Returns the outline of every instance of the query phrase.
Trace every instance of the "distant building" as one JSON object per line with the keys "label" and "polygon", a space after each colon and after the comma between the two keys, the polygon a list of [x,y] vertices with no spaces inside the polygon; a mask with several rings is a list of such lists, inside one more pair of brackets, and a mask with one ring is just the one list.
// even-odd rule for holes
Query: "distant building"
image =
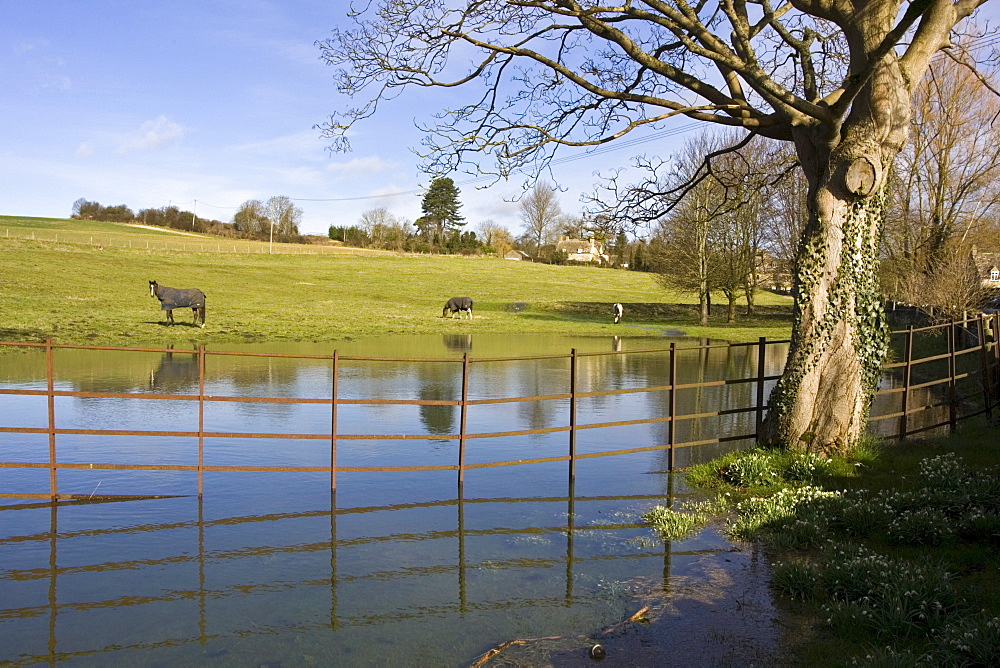
{"label": "distant building", "polygon": [[993,291],[1000,290],[1000,253],[990,252],[980,252],[974,247],[972,250],[972,263],[975,269],[976,276],[982,288],[986,290]]}
{"label": "distant building", "polygon": [[792,286],[792,277],[788,261],[780,260],[765,250],[758,250],[755,270],[757,274],[757,285],[782,294],[790,294]]}
{"label": "distant building", "polygon": [[556,246],[556,253],[561,251],[567,253],[567,262],[610,264],[610,258],[605,252],[604,245],[592,239],[572,239],[562,236]]}
{"label": "distant building", "polygon": [[521,261],[529,261],[531,260],[530,256],[522,251],[514,249],[509,251],[504,255],[504,259],[508,260]]}

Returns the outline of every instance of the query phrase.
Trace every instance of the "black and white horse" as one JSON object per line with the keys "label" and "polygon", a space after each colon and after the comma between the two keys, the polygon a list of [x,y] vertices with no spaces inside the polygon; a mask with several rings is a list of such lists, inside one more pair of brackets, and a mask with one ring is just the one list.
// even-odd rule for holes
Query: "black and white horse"
{"label": "black and white horse", "polygon": [[463,311],[467,312],[470,319],[473,317],[472,308],[473,310],[473,300],[468,297],[451,297],[444,307],[441,318],[446,317],[450,313],[453,318],[455,313],[459,313],[460,318]]}
{"label": "black and white horse", "polygon": [[172,310],[178,308],[192,308],[194,317],[193,324],[198,325],[200,320],[200,326],[204,328],[206,311],[206,296],[201,290],[193,288],[185,289],[172,288],[158,285],[156,281],[149,281],[150,295],[158,298],[161,304],[161,310],[166,310],[168,325],[174,325]]}
{"label": "black and white horse", "polygon": [[617,324],[619,323],[622,317],[623,313],[623,307],[621,303],[614,303],[612,309],[612,314],[614,319],[614,323]]}

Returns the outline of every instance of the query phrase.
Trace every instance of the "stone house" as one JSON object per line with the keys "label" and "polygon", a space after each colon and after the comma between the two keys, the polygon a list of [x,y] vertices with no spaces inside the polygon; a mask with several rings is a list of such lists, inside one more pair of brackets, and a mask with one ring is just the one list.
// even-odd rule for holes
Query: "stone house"
{"label": "stone house", "polygon": [[556,253],[561,251],[567,253],[567,262],[590,263],[595,263],[606,264],[610,263],[610,258],[605,252],[603,245],[592,238],[588,239],[572,239],[562,235],[556,246]]}
{"label": "stone house", "polygon": [[1000,253],[992,252],[981,252],[974,248],[972,249],[972,261],[978,281],[983,289],[992,292],[1000,291]]}

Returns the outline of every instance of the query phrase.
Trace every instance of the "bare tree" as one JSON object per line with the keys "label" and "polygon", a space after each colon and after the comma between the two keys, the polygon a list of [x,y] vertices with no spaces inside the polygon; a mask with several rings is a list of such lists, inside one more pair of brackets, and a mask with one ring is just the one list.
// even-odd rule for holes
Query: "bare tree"
{"label": "bare tree", "polygon": [[[757,287],[757,267],[765,236],[765,220],[768,199],[783,186],[787,178],[787,165],[773,163],[762,138],[755,138],[741,149],[721,155],[712,171],[712,177],[723,189],[725,203],[714,227],[717,285],[728,300],[727,322],[734,323],[736,314],[736,301],[741,294],[746,298],[748,315],[754,311],[754,293]],[[730,134],[728,140],[724,135],[719,143],[732,144],[736,138]]]}
{"label": "bare tree", "polygon": [[650,246],[651,255],[650,264],[662,285],[667,288],[696,294],[699,302],[699,325],[706,326],[709,320],[713,285],[711,250],[709,240],[715,200],[710,188],[704,184],[689,193],[683,205],[676,208],[670,216],[662,221]]}
{"label": "bare tree", "polygon": [[808,188],[809,216],[798,248],[794,326],[787,366],[772,395],[762,439],[800,448],[835,449],[850,447],[863,431],[888,344],[878,281],[878,255],[891,164],[908,137],[914,84],[923,78],[933,54],[949,46],[952,28],[987,0],[867,0],[798,0],[775,7],[767,0],[690,4],[673,0],[633,0],[606,7],[587,0],[508,0],[449,2],[426,0],[374,0],[352,13],[356,28],[337,32],[320,46],[327,62],[338,68],[336,80],[341,93],[366,96],[360,105],[330,119],[325,128],[337,148],[346,148],[346,132],[404,86],[466,87],[470,101],[442,113],[428,129],[424,150],[428,170],[444,174],[460,167],[507,176],[519,168],[543,174],[557,146],[598,146],[677,115],[736,128],[794,145]]}
{"label": "bare tree", "polygon": [[[717,269],[713,254],[716,250],[713,238],[713,226],[726,206],[723,190],[718,182],[712,179],[704,179],[687,191],[683,200],[659,221],[651,248],[651,264],[663,287],[697,294],[699,306],[699,325],[708,325],[711,307],[711,292],[716,289]],[[702,134],[686,143],[684,150],[676,156],[672,173],[665,177],[666,183],[650,186],[657,189],[669,189],[675,184],[687,183],[700,168],[702,156],[711,149],[712,137]]]}
{"label": "bare tree", "polygon": [[[798,254],[798,246],[802,238],[805,225],[809,218],[808,199],[809,186],[801,170],[788,171],[787,178],[782,181],[779,186],[770,191],[766,204],[767,210],[763,245],[773,258],[775,263],[767,268],[772,273],[790,277],[796,274],[796,258]],[[786,167],[798,161],[791,147],[784,145],[771,146],[767,159],[776,166]]]}
{"label": "bare tree", "polygon": [[535,246],[535,255],[537,259],[543,242],[547,242],[558,224],[562,221],[562,213],[555,188],[547,182],[538,182],[529,192],[524,195],[520,201],[521,218],[524,223],[525,231],[533,241]]}
{"label": "bare tree", "polygon": [[754,274],[760,240],[760,193],[758,192],[741,206],[731,208],[724,212],[713,226],[714,230],[715,264],[716,285],[727,299],[727,323],[733,323],[736,319],[736,301],[742,294],[747,300],[748,312],[752,311],[755,282]]}
{"label": "bare tree", "polygon": [[271,196],[264,207],[275,238],[282,241],[290,241],[299,236],[299,223],[301,222],[303,213],[301,209],[292,203],[291,199],[286,196]]}
{"label": "bare tree", "polygon": [[363,211],[357,225],[365,232],[372,247],[376,248],[400,251],[404,248],[406,240],[412,226],[409,221],[397,217],[383,207]]}
{"label": "bare tree", "polygon": [[[753,308],[753,294],[757,284],[756,267],[764,239],[763,216],[766,201],[782,178],[783,169],[770,163],[757,141],[739,150],[721,154],[709,175],[686,190],[681,200],[659,224],[653,262],[661,282],[668,287],[696,293],[699,298],[700,324],[707,325],[712,292],[721,291],[728,301],[727,322],[736,320],[736,301],[742,295],[746,297],[748,314]],[[647,187],[669,191],[689,183],[701,169],[704,155],[715,152],[732,141],[732,135],[703,133],[687,143],[684,150],[673,158],[674,170],[668,181],[657,185],[650,182]]]}
{"label": "bare tree", "polygon": [[933,319],[963,319],[971,311],[978,310],[987,297],[987,292],[983,287],[972,260],[971,246],[956,241],[939,250],[934,272],[914,272],[897,278],[895,292],[904,302],[918,306]]}
{"label": "bare tree", "polygon": [[264,238],[268,237],[269,218],[265,204],[259,200],[251,199],[242,203],[234,215],[233,220],[235,226],[241,231],[253,238]]}
{"label": "bare tree", "polygon": [[491,219],[488,219],[479,223],[478,228],[485,247],[496,253],[498,257],[504,257],[513,247],[513,237],[510,231],[505,227]]}
{"label": "bare tree", "polygon": [[[886,288],[895,299],[923,305],[931,293],[938,294],[934,282],[952,283],[952,278],[943,266],[955,268],[956,256],[968,257],[970,243],[979,236],[987,221],[985,214],[1000,204],[1000,102],[977,75],[952,59],[941,57],[932,62],[929,75],[921,84],[915,97],[910,142],[897,158],[896,169],[899,176],[887,219],[884,247],[886,259]],[[952,299],[942,294],[941,306],[950,303]]]}

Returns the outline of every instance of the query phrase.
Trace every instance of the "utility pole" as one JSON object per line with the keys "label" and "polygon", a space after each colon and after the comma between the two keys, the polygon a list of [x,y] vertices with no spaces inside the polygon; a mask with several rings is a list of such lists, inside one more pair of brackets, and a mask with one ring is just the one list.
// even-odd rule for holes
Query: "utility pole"
{"label": "utility pole", "polygon": [[274,227],[280,216],[279,204],[274,196],[268,200],[267,207],[267,211],[270,225],[269,226],[269,254],[272,254],[273,250],[273,235]]}
{"label": "utility pole", "polygon": [[197,203],[197,201],[195,198],[194,203],[194,209],[192,213],[192,230],[196,229],[195,228],[196,214]]}

